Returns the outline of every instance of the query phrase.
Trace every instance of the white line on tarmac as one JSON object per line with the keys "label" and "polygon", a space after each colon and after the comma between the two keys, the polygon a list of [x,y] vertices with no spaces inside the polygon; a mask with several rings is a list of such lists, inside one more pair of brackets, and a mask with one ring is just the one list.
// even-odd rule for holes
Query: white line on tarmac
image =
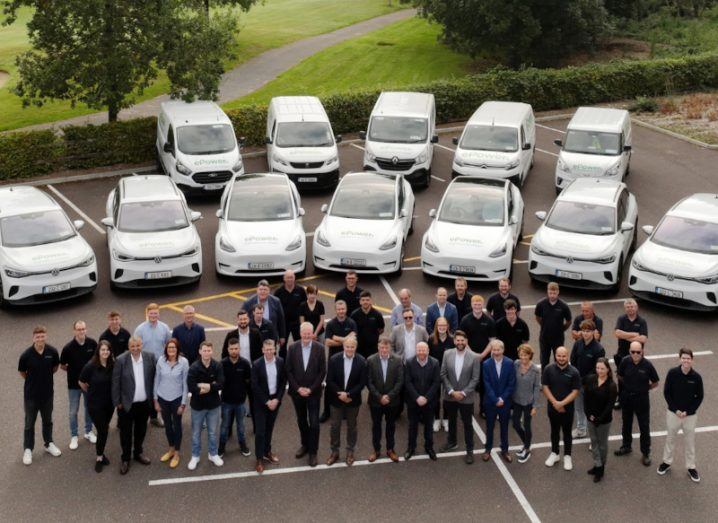
{"label": "white line on tarmac", "polygon": [[51,185],[45,186],[58,197],[62,200],[70,207],[80,216],[88,223],[100,233],[105,236],[106,231],[97,224],[93,220],[71,201],[58,191],[55,187]]}
{"label": "white line on tarmac", "polygon": [[560,156],[559,155],[555,153],[543,149],[537,148],[535,150],[542,153],[550,155],[556,157]]}
{"label": "white line on tarmac", "polygon": [[[677,358],[677,354],[659,354],[655,355],[646,355],[645,358],[651,360],[660,359],[664,359]],[[694,356],[698,356],[713,355],[713,351],[707,350],[705,351],[698,351],[693,353]]]}
{"label": "white line on tarmac", "polygon": [[528,262],[528,260],[513,260],[513,263],[516,264],[527,264]]}
{"label": "white line on tarmac", "polygon": [[357,145],[353,143],[349,144],[359,150],[365,151],[365,148],[361,146]]}
{"label": "white line on tarmac", "polygon": [[437,176],[433,175],[431,175],[431,179],[432,178],[441,182],[446,182],[446,180]]}
{"label": "white line on tarmac", "polygon": [[536,123],[536,127],[537,127],[549,130],[557,133],[564,134],[565,134],[565,131],[551,127]]}
{"label": "white line on tarmac", "polygon": [[403,267],[404,272],[405,271],[420,270],[423,268],[419,266],[413,266],[411,267]]}
{"label": "white line on tarmac", "polygon": [[455,149],[453,149],[449,147],[436,143],[435,146],[446,150],[451,152],[455,152]]}
{"label": "white line on tarmac", "polygon": [[[594,304],[604,304],[617,303],[624,302],[627,298],[615,298],[617,299],[595,300],[590,300]],[[575,302],[567,302],[567,305],[571,306],[580,305],[584,301],[579,301]],[[522,304],[522,309],[532,309],[536,307],[535,303],[534,305],[529,305],[523,306]]]}
{"label": "white line on tarmac", "polygon": [[399,304],[400,302],[399,298],[393,290],[384,276],[379,276],[379,278],[382,284],[391,298],[395,305]]}
{"label": "white line on tarmac", "polygon": [[307,237],[313,237],[315,233],[314,231],[310,232],[306,232],[305,235]]}

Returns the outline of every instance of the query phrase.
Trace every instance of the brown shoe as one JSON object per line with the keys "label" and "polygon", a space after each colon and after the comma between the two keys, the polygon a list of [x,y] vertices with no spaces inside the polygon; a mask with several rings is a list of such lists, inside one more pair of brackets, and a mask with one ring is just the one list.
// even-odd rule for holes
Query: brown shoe
{"label": "brown shoe", "polygon": [[348,466],[349,466],[353,465],[354,461],[354,455],[353,451],[347,451],[346,459],[345,461],[347,465]]}
{"label": "brown shoe", "polygon": [[488,462],[490,459],[490,453],[488,452],[486,452],[482,454],[482,459],[484,462]]}
{"label": "brown shoe", "polygon": [[278,464],[279,460],[278,456],[270,452],[271,453],[266,454],[263,458],[265,461],[271,464]]}
{"label": "brown shoe", "polygon": [[513,459],[509,452],[502,452],[501,455],[506,462],[508,463],[512,463]]}
{"label": "brown shoe", "polygon": [[377,453],[376,451],[372,451],[369,455],[368,457],[368,461],[371,462],[375,462],[378,457]]}
{"label": "brown shoe", "polygon": [[255,468],[256,472],[261,474],[262,473],[264,472],[264,467],[262,459],[257,459],[256,462]]}
{"label": "brown shoe", "polygon": [[393,462],[397,462],[399,461],[399,457],[395,452],[393,449],[387,451],[387,456]]}
{"label": "brown shoe", "polygon": [[337,452],[332,452],[328,459],[327,460],[325,465],[330,466],[337,462],[339,458],[339,453]]}
{"label": "brown shoe", "polygon": [[143,465],[149,465],[152,461],[143,454],[139,455],[134,457],[134,460],[142,464]]}

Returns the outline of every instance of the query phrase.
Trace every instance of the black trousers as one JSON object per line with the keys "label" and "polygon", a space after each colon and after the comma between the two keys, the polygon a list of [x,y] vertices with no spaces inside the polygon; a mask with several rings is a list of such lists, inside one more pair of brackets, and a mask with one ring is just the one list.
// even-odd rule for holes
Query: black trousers
{"label": "black trousers", "polygon": [[143,453],[143,444],[147,430],[147,424],[150,413],[150,405],[148,401],[133,403],[128,412],[123,409],[118,409],[118,413],[122,454],[121,460],[124,462],[130,461],[133,451],[136,458]]}
{"label": "black trousers", "polygon": [[24,400],[25,419],[23,448],[32,450],[34,448],[35,436],[35,425],[38,413],[40,414],[42,421],[42,434],[45,446],[53,441],[52,433],[53,427],[52,417],[53,407],[53,398],[52,396],[43,402],[29,399]]}
{"label": "black trousers", "polygon": [[424,446],[426,451],[433,450],[433,427],[435,407],[428,405],[421,407],[417,405],[408,405],[407,410],[409,423],[408,442],[408,450],[415,451],[417,443],[418,429],[419,422],[424,425]]}
{"label": "black trousers", "polygon": [[114,412],[114,407],[111,405],[104,407],[89,407],[89,412],[97,433],[96,452],[96,456],[103,456],[108,438],[109,425]]}
{"label": "black trousers", "polygon": [[[324,397],[322,415],[323,416],[329,417],[331,409],[330,408],[330,393],[329,395],[325,386],[324,391]],[[344,350],[340,347],[332,347],[328,349],[329,358],[335,354],[342,352]]]}
{"label": "black trousers", "polygon": [[547,410],[550,424],[550,435],[552,452],[556,454],[560,454],[560,442],[561,432],[563,433],[564,451],[564,456],[570,456],[572,449],[572,430],[574,415],[574,411],[573,407],[565,407],[566,411],[561,413],[558,412],[549,406]]}
{"label": "black trousers", "polygon": [[651,447],[650,426],[650,402],[648,394],[630,395],[625,394],[621,396],[622,414],[622,446],[628,448],[632,446],[632,430],[634,413],[637,419],[640,433],[640,449],[642,454],[646,455],[650,454]]}
{"label": "black trousers", "polygon": [[540,360],[542,371],[547,367],[550,362],[551,356],[559,346],[562,346],[564,342],[556,340],[547,340],[549,341],[539,340],[540,348]]}
{"label": "black trousers", "polygon": [[319,442],[320,428],[319,419],[320,411],[321,396],[308,397],[308,398],[292,396],[294,406],[301,438],[301,445],[304,446],[309,454],[317,454]]}
{"label": "black trousers", "polygon": [[394,450],[395,444],[395,435],[396,421],[399,409],[398,405],[392,406],[384,406],[370,405],[370,410],[372,421],[372,442],[374,450],[378,453],[381,449],[382,421],[385,420],[385,428],[386,450]]}
{"label": "black trousers", "polygon": [[256,458],[259,459],[271,453],[272,441],[272,437],[275,423],[279,410],[279,406],[273,412],[264,404],[256,404],[254,409],[255,433],[255,450]]}
{"label": "black trousers", "polygon": [[525,405],[514,404],[512,407],[513,410],[512,419],[513,428],[517,433],[523,444],[525,449],[530,449],[532,440],[532,436],[531,421],[532,421],[531,412],[533,405]]}
{"label": "black trousers", "polygon": [[473,451],[474,447],[474,434],[472,422],[474,403],[467,404],[459,403],[455,401],[443,401],[444,411],[447,416],[449,424],[449,431],[448,442],[452,444],[457,444],[457,413],[461,415],[467,452]]}

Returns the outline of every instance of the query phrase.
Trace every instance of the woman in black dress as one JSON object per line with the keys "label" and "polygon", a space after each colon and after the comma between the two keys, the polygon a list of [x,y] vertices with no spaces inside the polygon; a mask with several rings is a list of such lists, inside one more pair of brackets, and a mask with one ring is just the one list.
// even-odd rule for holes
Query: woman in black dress
{"label": "woman in black dress", "polygon": [[314,340],[323,344],[324,323],[325,311],[323,303],[317,299],[318,289],[315,285],[310,284],[306,287],[307,301],[299,305],[299,315],[300,325],[304,322],[310,322],[314,328]]}
{"label": "woman in black dress", "polygon": [[[449,324],[446,318],[440,316],[435,322],[433,332],[429,338],[429,342],[430,356],[436,358],[441,366],[443,356],[445,351],[454,347],[453,339],[449,332]],[[438,432],[443,425],[444,431],[448,432],[448,419],[442,419],[440,413],[441,401],[437,401],[435,409],[435,419],[433,427],[434,432]]]}

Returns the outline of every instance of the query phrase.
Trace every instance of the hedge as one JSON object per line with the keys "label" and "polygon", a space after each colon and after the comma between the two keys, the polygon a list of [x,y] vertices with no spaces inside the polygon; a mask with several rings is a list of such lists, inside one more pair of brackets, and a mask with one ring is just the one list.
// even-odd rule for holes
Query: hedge
{"label": "hedge", "polygon": [[[536,111],[548,110],[636,98],[640,96],[653,96],[718,87],[718,54],[709,53],[680,58],[642,61],[620,61],[559,69],[536,69],[512,70],[499,68],[460,79],[397,87],[407,90],[433,93],[436,97],[437,121],[441,123],[467,119],[484,100],[515,100],[530,103]],[[142,163],[154,159],[155,117],[94,126],[64,127],[58,136],[49,131],[8,133],[0,136],[0,179],[24,178],[62,169],[99,167],[119,163]],[[336,133],[348,133],[364,129],[380,90],[368,90],[330,95],[322,100]],[[247,146],[264,144],[267,106],[257,105],[227,111],[237,135],[245,137]]]}

